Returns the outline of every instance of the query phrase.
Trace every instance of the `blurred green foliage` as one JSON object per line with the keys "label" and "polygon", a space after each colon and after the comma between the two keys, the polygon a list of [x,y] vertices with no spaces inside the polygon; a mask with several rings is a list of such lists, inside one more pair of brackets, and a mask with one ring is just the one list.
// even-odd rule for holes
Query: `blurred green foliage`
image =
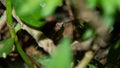
{"label": "blurred green foliage", "polygon": [[120,0],[87,0],[87,4],[90,8],[94,9],[98,6],[102,6],[101,7],[103,11],[102,17],[104,20],[106,25],[108,25],[111,29],[112,27],[114,23],[113,24],[114,20],[115,11],[118,9],[120,10],[119,6],[120,8]]}
{"label": "blurred green foliage", "polygon": [[35,27],[35,28],[40,27],[44,25],[44,22],[40,20],[52,14],[56,8],[57,7],[62,3],[62,0],[57,0],[53,1],[49,0],[33,0],[35,1],[31,0],[12,0],[12,2],[13,6],[16,11],[17,15],[21,18],[19,19],[22,19],[25,23],[26,24],[30,26]]}
{"label": "blurred green foliage", "polygon": [[93,37],[94,35],[94,30],[90,28],[88,28],[85,32],[83,36],[82,37],[83,40],[87,40]]}
{"label": "blurred green foliage", "polygon": [[6,58],[7,55],[12,51],[14,42],[12,38],[11,38],[4,40],[0,41],[0,57]]}
{"label": "blurred green foliage", "polygon": [[71,68],[72,67],[71,63],[72,65],[72,50],[70,46],[71,45],[71,41],[70,38],[63,38],[57,48],[55,52],[56,53],[53,53],[52,57],[51,55],[51,59],[48,64],[48,65],[45,66],[45,68]]}
{"label": "blurred green foliage", "polygon": [[[103,12],[102,17],[105,22],[105,24],[109,26],[110,30],[111,33],[111,28],[114,29],[113,27],[114,23],[114,17],[117,10],[120,10],[120,0],[87,0],[87,4],[89,7],[90,8],[94,9],[98,6],[101,6]],[[120,56],[119,53],[120,55],[120,40],[118,40],[114,43],[116,44],[110,44],[112,45],[109,50],[109,52],[107,56],[107,68],[119,68],[119,64],[118,64]],[[86,34],[85,36],[87,36]]]}

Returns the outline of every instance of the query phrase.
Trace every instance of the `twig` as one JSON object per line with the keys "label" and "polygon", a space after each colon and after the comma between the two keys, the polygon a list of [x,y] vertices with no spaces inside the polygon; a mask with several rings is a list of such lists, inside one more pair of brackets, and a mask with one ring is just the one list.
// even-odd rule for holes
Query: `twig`
{"label": "twig", "polygon": [[84,57],[78,64],[75,68],[86,68],[86,67],[90,62],[92,59],[94,55],[94,52],[90,51],[86,52]]}

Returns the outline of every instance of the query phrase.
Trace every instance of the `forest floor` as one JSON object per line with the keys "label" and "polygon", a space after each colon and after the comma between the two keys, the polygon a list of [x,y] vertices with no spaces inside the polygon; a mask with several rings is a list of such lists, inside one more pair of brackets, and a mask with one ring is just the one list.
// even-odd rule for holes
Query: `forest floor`
{"label": "forest floor", "polygon": [[[91,50],[95,52],[95,54],[92,61],[89,63],[93,64],[97,63],[101,68],[106,64],[107,60],[107,56],[110,44],[120,37],[120,30],[117,30],[120,28],[118,25],[120,24],[113,26],[117,29],[115,29],[108,35],[107,31],[107,27],[102,24],[98,24],[95,22],[99,22],[101,21],[96,14],[99,10],[98,11],[94,13],[93,11],[85,10],[87,9],[85,6],[80,9],[84,9],[82,11],[78,9],[75,9],[76,5],[71,8],[69,3],[68,0],[65,1],[64,4],[60,5],[52,15],[42,20],[45,21],[45,25],[44,26],[39,28],[31,28],[28,30],[24,29],[19,30],[17,33],[18,38],[22,48],[29,57],[39,67],[42,65],[36,62],[37,59],[44,56],[50,56],[51,54],[56,48],[59,43],[60,40],[64,37],[69,37],[72,39],[72,43],[71,46],[73,50],[74,60],[74,65],[75,67],[84,56],[85,54]],[[20,59],[22,59],[18,53],[15,47],[14,46],[14,50],[6,57],[8,58],[0,58],[0,68],[19,68],[25,68],[25,63]],[[0,23],[0,40],[2,40],[6,39],[10,37],[9,29],[6,19],[4,17],[3,21],[5,19],[5,23],[2,24]],[[88,28],[92,28],[91,27],[95,30],[95,40],[93,37],[87,40],[83,38],[84,34]],[[6,8],[0,1],[0,17],[2,18],[4,15]],[[36,42],[37,37],[32,35],[34,35],[34,33],[30,33],[29,34],[29,30],[33,31],[34,32],[34,29],[35,29],[36,32],[37,30],[40,38],[40,42]],[[14,26],[16,26],[18,21],[13,16]],[[82,15],[81,15],[81,19],[79,19],[79,15],[80,15],[76,10],[81,11]],[[40,43],[45,46],[40,46],[39,43]],[[114,36],[116,38],[112,39],[110,39]],[[30,26],[26,27],[24,28],[29,28],[29,27]],[[1,23],[2,20],[0,20]],[[114,35],[115,33],[116,35],[116,36]],[[77,4],[76,2],[75,4]],[[110,35],[112,36],[109,36]]]}

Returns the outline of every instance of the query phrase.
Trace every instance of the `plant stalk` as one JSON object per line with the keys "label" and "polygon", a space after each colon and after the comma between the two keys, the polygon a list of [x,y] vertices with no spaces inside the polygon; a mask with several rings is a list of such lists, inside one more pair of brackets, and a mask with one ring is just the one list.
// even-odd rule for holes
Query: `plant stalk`
{"label": "plant stalk", "polygon": [[14,40],[17,50],[20,55],[25,62],[25,63],[29,65],[30,68],[33,68],[33,65],[31,61],[25,53],[21,47],[19,42],[18,39],[18,38],[15,32],[12,18],[12,7],[11,0],[6,0],[6,11],[7,19],[8,23],[7,23],[9,27],[9,29],[11,36]]}

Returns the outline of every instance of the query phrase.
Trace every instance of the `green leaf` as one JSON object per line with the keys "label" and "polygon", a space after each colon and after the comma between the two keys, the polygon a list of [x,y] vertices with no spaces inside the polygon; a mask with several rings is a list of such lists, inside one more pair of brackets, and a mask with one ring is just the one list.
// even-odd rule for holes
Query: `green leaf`
{"label": "green leaf", "polygon": [[113,15],[115,13],[116,7],[116,0],[101,0],[101,4],[103,9],[104,14],[107,15]]}
{"label": "green leaf", "polygon": [[47,16],[48,16],[53,13],[57,6],[58,7],[62,2],[62,0],[53,0],[55,1],[49,0],[45,0],[46,2],[46,4],[42,11],[42,16],[46,17]]}
{"label": "green leaf", "polygon": [[46,17],[47,16],[48,16],[53,13],[56,8],[60,3],[61,5],[62,0],[53,0],[55,1],[49,0],[12,0],[13,6],[15,9],[17,14],[20,18],[21,19],[26,23],[24,24],[26,24],[33,27],[40,27],[44,25],[44,23],[40,21],[42,19]]}
{"label": "green leaf", "polygon": [[51,58],[47,56],[44,56],[40,58],[39,57],[38,62],[44,66],[48,66],[47,65],[51,59]]}
{"label": "green leaf", "polygon": [[14,41],[12,38],[11,38],[4,40],[0,41],[0,57],[4,57],[11,52],[13,47]]}
{"label": "green leaf", "polygon": [[26,24],[33,27],[39,27],[43,26],[44,23],[40,21],[41,17],[42,12],[41,14],[42,6],[41,8],[40,3],[42,3],[42,0],[33,0],[35,1],[31,0],[12,0],[13,6],[17,14],[20,18],[21,19],[26,23],[24,24]]}
{"label": "green leaf", "polygon": [[28,16],[22,16],[21,18],[25,23],[26,24],[32,27],[37,27],[35,28],[42,27],[45,23],[42,21],[36,20],[30,16],[26,17]]}
{"label": "green leaf", "polygon": [[47,68],[71,68],[72,57],[72,53],[71,46],[70,47],[71,40],[67,38],[63,38],[65,39],[62,39],[57,49],[56,48],[56,52],[52,55],[51,61],[48,62],[50,63],[46,66],[44,67]]}
{"label": "green leaf", "polygon": [[93,36],[94,34],[94,33],[93,29],[88,28],[82,37],[83,40],[87,40]]}
{"label": "green leaf", "polygon": [[116,67],[116,63],[119,61],[120,55],[120,40],[119,40],[111,47],[107,56],[108,59],[107,60],[108,64],[107,62],[108,66],[110,66],[111,68],[114,67],[114,64]]}
{"label": "green leaf", "polygon": [[95,8],[97,4],[97,0],[87,0],[87,3],[89,7],[94,9]]}
{"label": "green leaf", "polygon": [[[33,10],[35,10],[36,8],[40,7],[40,2],[41,2],[41,0],[34,0],[34,1],[33,0],[25,0],[22,2],[22,5],[21,4],[20,11],[19,11],[21,14],[27,14],[33,11]],[[24,2],[24,1],[26,1]],[[25,2],[27,2],[25,3]]]}

